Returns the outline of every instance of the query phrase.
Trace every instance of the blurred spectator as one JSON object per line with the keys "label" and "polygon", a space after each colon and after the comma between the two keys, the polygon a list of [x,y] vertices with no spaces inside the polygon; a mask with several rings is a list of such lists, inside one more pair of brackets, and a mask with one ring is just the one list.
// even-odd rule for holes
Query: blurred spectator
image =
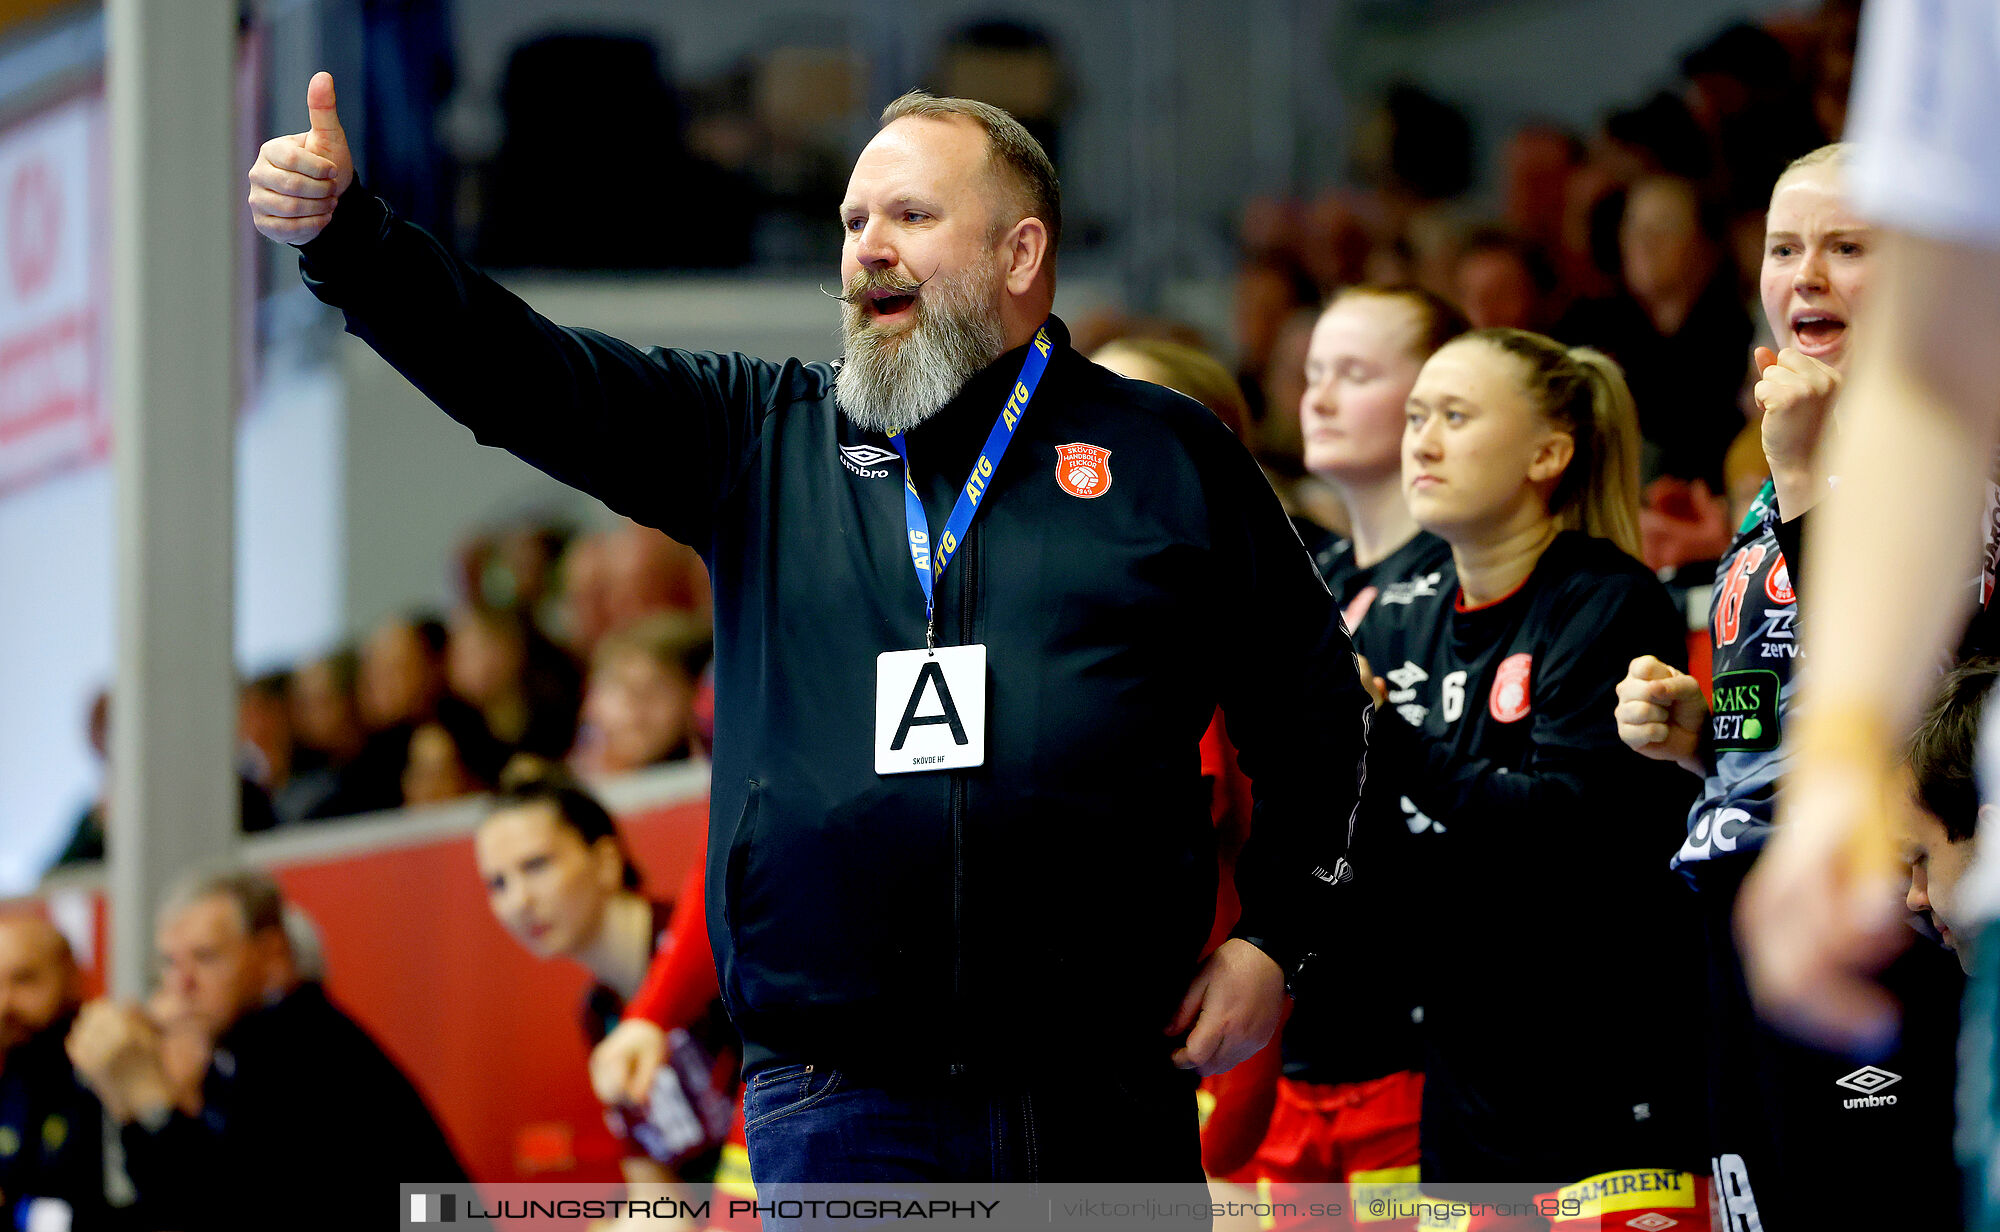
{"label": "blurred spectator", "polygon": [[1417,86],[1401,82],[1390,87],[1364,135],[1360,157],[1364,179],[1398,199],[1412,204],[1444,201],[1462,194],[1471,186],[1473,173],[1471,126],[1463,112]]}
{"label": "blurred spectator", "polygon": [[538,626],[553,630],[557,614],[554,609],[559,592],[558,565],[572,536],[565,528],[542,521],[522,521],[477,534],[462,546],[458,559],[461,595],[474,606],[495,609],[519,609],[529,614]]}
{"label": "blurred spectator", "polygon": [[1735,524],[1728,520],[1729,503],[1725,493],[1719,493],[1704,479],[1689,480],[1663,474],[1645,487],[1640,515],[1641,559],[1668,583],[1677,605],[1685,606],[1687,595],[1683,593],[1687,579],[1678,573],[1684,566],[1697,565],[1692,576],[1701,585],[1707,585],[1713,578],[1712,564],[1729,548]]}
{"label": "blurred spectator", "polygon": [[1251,256],[1238,271],[1234,291],[1234,334],[1238,349],[1237,373],[1248,402],[1252,436],[1274,408],[1288,412],[1281,402],[1268,398],[1263,382],[1271,368],[1280,333],[1299,310],[1316,307],[1320,294],[1300,261],[1289,252],[1276,250]]}
{"label": "blurred spectator", "polygon": [[434,718],[447,691],[446,658],[448,635],[444,623],[426,613],[389,617],[380,622],[361,646],[357,672],[357,699],[365,737],[361,751],[341,770],[338,794],[313,812],[315,816],[332,816],[394,808],[403,802],[403,780],[413,732]]}
{"label": "blurred spectator", "polygon": [[[216,1040],[211,1033],[212,1023],[199,1009],[184,982],[164,980],[156,985],[144,1008],[147,1016],[159,1032],[161,1067],[174,1107],[189,1117],[201,1117],[203,1105],[202,1082],[213,1057]],[[300,982],[323,983],[326,975],[322,942],[314,920],[294,904],[286,903],[283,908],[284,957],[281,961],[279,982],[287,986]]]}
{"label": "blurred spectator", "polygon": [[87,711],[86,722],[87,742],[100,768],[98,793],[72,825],[70,837],[51,865],[52,869],[103,859],[105,847],[105,814],[111,786],[108,768],[110,699],[108,690],[99,690],[93,697]]}
{"label": "blurred spectator", "polygon": [[364,724],[371,733],[419,723],[431,717],[447,686],[445,659],[448,641],[446,626],[432,615],[391,616],[379,623],[362,646],[359,669],[359,701]]}
{"label": "blurred spectator", "polygon": [[581,773],[617,773],[688,758],[701,751],[695,730],[694,703],[701,675],[711,654],[711,631],[705,620],[687,613],[656,613],[621,629],[599,642],[584,698],[581,735],[571,761]]}
{"label": "blurred spectator", "polygon": [[[366,744],[357,697],[358,657],[351,648],[343,647],[302,665],[291,676],[290,700],[293,741],[293,775],[281,816],[282,821],[339,816],[382,806],[385,801],[356,798],[365,788],[353,772]],[[309,797],[315,801],[294,816],[299,802]]]}
{"label": "blurred spectator", "polygon": [[559,616],[556,631],[559,637],[580,660],[588,661],[598,640],[610,629],[611,550],[609,537],[602,533],[584,535],[572,540],[559,566],[562,579]]}
{"label": "blurred spectator", "polygon": [[1646,479],[1662,474],[1704,479],[1712,492],[1722,490],[1721,459],[1744,422],[1736,400],[1745,375],[1743,359],[1751,340],[1751,322],[1737,294],[1737,280],[1724,249],[1720,215],[1688,180],[1652,175],[1634,184],[1627,197],[1619,234],[1626,294],[1575,306],[1557,330],[1567,341],[1592,346],[1611,355],[1624,369],[1638,406],[1647,447]]}
{"label": "blurred spectator", "polygon": [[604,613],[608,629],[614,629],[652,613],[662,611],[683,611],[706,615],[710,612],[711,597],[706,566],[694,549],[675,542],[659,531],[629,521],[621,529],[606,532]]}
{"label": "blurred spectator", "polygon": [[1504,180],[1504,215],[1508,231],[1544,249],[1555,249],[1562,240],[1562,222],[1570,177],[1584,158],[1584,147],[1576,135],[1564,129],[1546,125],[1532,125],[1517,130],[1506,142],[1502,157]]}
{"label": "blurred spectator", "polygon": [[510,754],[506,745],[494,738],[477,710],[456,698],[446,698],[439,704],[433,718],[417,726],[410,734],[400,780],[403,806],[421,806],[441,803],[494,788]]}
{"label": "blurred spectator", "polygon": [[1375,241],[1351,193],[1325,193],[1307,204],[1301,223],[1299,255],[1319,294],[1315,302],[1320,302],[1340,288],[1363,280],[1368,257]]}
{"label": "blurred spectator", "polygon": [[[49,871],[78,864],[96,862],[105,859],[111,779],[108,753],[111,717],[111,706],[109,692],[100,690],[93,698],[88,714],[88,740],[102,767],[98,796],[73,823],[69,838],[49,867]],[[238,818],[240,831],[247,833],[268,830],[277,824],[269,796],[261,786],[239,772]]]}
{"label": "blurred spectator", "polygon": [[1200,349],[1177,342],[1141,337],[1126,337],[1110,341],[1091,354],[1091,360],[1121,375],[1173,389],[1201,402],[1240,438],[1244,433],[1248,407],[1240,387],[1220,363]]}
{"label": "blurred spectator", "polygon": [[338,767],[359,754],[364,738],[357,695],[358,659],[352,648],[343,647],[302,665],[291,675],[291,723],[296,746],[295,760],[300,769],[321,765]]}
{"label": "blurred spectator", "polygon": [[1812,108],[1823,142],[1841,141],[1846,125],[1847,103],[1851,88],[1862,0],[1824,0],[1818,13],[1817,34],[1810,69]]}
{"label": "blurred spectator", "polygon": [[1714,170],[1714,158],[1709,139],[1686,102],[1673,93],[1659,92],[1638,106],[1613,111],[1605,120],[1593,153],[1593,162],[1608,171],[1619,184],[1628,186],[1647,176],[1672,176],[1699,182],[1705,180]]}
{"label": "blurred spectator", "polygon": [[[175,888],[160,911],[157,941],[164,986],[189,1021],[214,1041],[213,1057],[202,1080],[200,1116],[180,1111],[163,1061],[159,1028],[136,1006],[104,1000],[83,1007],[67,1044],[78,1073],[119,1125],[129,1174],[151,1216],[164,1226],[231,1230],[269,1227],[276,1209],[290,1228],[345,1230],[370,1226],[400,1198],[400,1181],[413,1176],[458,1183],[466,1174],[421,1096],[380,1047],[314,983],[300,979],[284,929],[284,902],[274,881],[247,870],[195,877]],[[338,1183],[316,1186],[310,1202],[296,1196],[302,1165]]]}
{"label": "blurred spectator", "polygon": [[1142,339],[1166,341],[1202,351],[1211,350],[1200,330],[1183,322],[1166,317],[1133,316],[1113,307],[1097,310],[1079,318],[1071,333],[1073,345],[1081,353],[1088,355],[1115,341],[1123,339]]}
{"label": "blurred spectator", "polygon": [[1731,215],[1762,212],[1768,189],[1793,159],[1825,143],[1813,114],[1811,98],[1786,47],[1768,31],[1746,22],[1729,26],[1684,57],[1680,68],[1689,83],[1689,109],[1709,140],[1721,178],[1720,190]]}
{"label": "blurred spectator", "polygon": [[[621,166],[620,188],[632,201],[742,201],[748,188],[687,149],[683,135],[685,118],[677,92],[661,69],[659,52],[647,38],[558,32],[517,46],[509,59],[499,99],[506,132],[488,177],[495,190],[484,195],[478,258],[484,265],[575,269],[709,268],[742,266],[750,257],[755,208],[721,210],[698,227],[605,225],[600,202],[575,186],[598,181],[607,167]],[[643,118],[646,158],[631,159],[631,128],[606,117]]]}
{"label": "blurred spectator", "polygon": [[1450,300],[1458,306],[1474,328],[1509,327],[1541,332],[1553,320],[1550,301],[1556,290],[1554,271],[1544,254],[1530,242],[1502,229],[1476,230],[1459,253]]}
{"label": "blurred spectator", "polygon": [[0,1224],[25,1229],[76,1227],[81,1232],[108,1226],[108,1202],[100,1108],[95,1098],[78,1082],[63,1044],[82,1001],[81,974],[63,935],[42,917],[16,911],[0,915],[0,1148]]}
{"label": "blurred spectator", "polygon": [[1309,304],[1295,309],[1282,321],[1274,337],[1260,377],[1260,387],[1266,400],[1261,416],[1253,414],[1246,442],[1267,471],[1289,484],[1303,474],[1303,443],[1296,409],[1303,394],[1305,358],[1312,330],[1318,315],[1317,305]]}
{"label": "blurred spectator", "polygon": [[266,791],[277,824],[288,824],[314,816],[334,798],[339,785],[337,777],[323,767],[318,770],[302,767],[292,697],[296,684],[293,674],[281,671],[263,674],[246,682],[239,691],[238,739],[255,758],[247,776]]}
{"label": "blurred spectator", "polygon": [[452,693],[478,710],[494,740],[511,748],[553,759],[566,754],[575,736],[580,686],[576,666],[517,609],[504,610],[466,606],[455,612],[449,628],[447,674]]}
{"label": "blurred spectator", "polygon": [[1062,167],[1062,121],[1075,91],[1069,74],[1050,36],[1040,28],[1010,20],[989,19],[976,21],[956,30],[946,41],[931,79],[936,94],[975,99],[1006,109],[1040,143],[1056,167]]}
{"label": "blurred spectator", "polygon": [[1624,188],[1606,167],[1593,163],[1578,169],[1567,181],[1560,242],[1554,251],[1564,296],[1571,302],[1615,296],[1619,285],[1618,221],[1624,210]]}

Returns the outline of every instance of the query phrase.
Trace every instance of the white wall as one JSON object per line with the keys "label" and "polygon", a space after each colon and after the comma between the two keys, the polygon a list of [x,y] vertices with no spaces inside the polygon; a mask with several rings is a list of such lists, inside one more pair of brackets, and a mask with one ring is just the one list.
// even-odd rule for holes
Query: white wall
{"label": "white wall", "polygon": [[[94,796],[100,775],[84,734],[89,699],[111,677],[114,640],[113,491],[110,466],[102,464],[47,481],[0,500],[0,896],[25,891],[66,839],[72,821]],[[238,665],[252,671],[293,661],[337,638],[341,608],[341,410],[338,384],[323,370],[316,374],[275,374],[240,425],[237,455],[237,571],[235,629]]]}
{"label": "white wall", "polygon": [[108,676],[113,649],[113,535],[110,470],[102,465],[43,482],[0,501],[0,895],[22,891],[66,837],[68,824],[88,801],[98,779],[84,733],[90,695]]}

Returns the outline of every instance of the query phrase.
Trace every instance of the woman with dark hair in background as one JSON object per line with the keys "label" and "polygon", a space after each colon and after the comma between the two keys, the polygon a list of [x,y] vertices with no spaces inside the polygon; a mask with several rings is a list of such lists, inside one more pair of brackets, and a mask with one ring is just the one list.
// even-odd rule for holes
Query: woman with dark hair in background
{"label": "woman with dark hair in background", "polygon": [[1744,421],[1736,400],[1745,374],[1741,358],[1751,343],[1752,326],[1738,298],[1738,282],[1728,249],[1723,209],[1688,179],[1651,174],[1635,182],[1627,192],[1617,234],[1624,292],[1613,298],[1577,303],[1553,332],[1568,342],[1600,349],[1621,364],[1636,404],[1645,447],[1641,469],[1646,482],[1661,474],[1705,481],[1711,492],[1722,492],[1722,459]]}
{"label": "woman with dark hair in background", "polygon": [[[1691,795],[1669,770],[1624,749],[1607,714],[1614,688],[1635,655],[1678,656],[1682,625],[1660,583],[1637,561],[1637,420],[1618,368],[1603,356],[1517,330],[1480,330],[1445,345],[1424,366],[1408,396],[1402,478],[1415,522],[1450,545],[1452,558],[1432,593],[1376,603],[1356,639],[1377,696],[1362,828],[1396,849],[1355,874],[1388,879],[1421,926],[1406,948],[1420,966],[1425,1048],[1421,1167],[1426,1194],[1499,1178],[1565,1186],[1545,1202],[1558,1228],[1643,1213],[1704,1228],[1707,1187],[1697,1181],[1696,1097],[1686,1046],[1698,967],[1683,924],[1687,895],[1659,858]],[[1480,1229],[1542,1228],[1540,1220],[1483,1222]]]}
{"label": "woman with dark hair in background", "polygon": [[463,606],[452,617],[446,657],[448,679],[453,693],[476,708],[495,739],[513,749],[549,760],[566,755],[575,735],[580,692],[579,673],[567,656],[537,629],[524,609]]}
{"label": "woman with dark hair in background", "polygon": [[[593,797],[557,773],[504,784],[493,809],[474,833],[474,853],[494,916],[523,947],[540,959],[567,958],[589,970],[596,981],[587,992],[581,1018],[589,1043],[598,1044],[628,1012],[658,952],[663,954],[687,934],[706,951],[698,862],[674,902],[653,901],[642,894],[642,878],[610,815]],[[734,1036],[721,1012],[711,963],[704,994],[669,1049],[669,1060],[640,1097],[612,1102],[609,1121],[630,1147],[623,1167],[629,1185],[636,1187],[711,1177],[734,1112],[736,1066]]]}

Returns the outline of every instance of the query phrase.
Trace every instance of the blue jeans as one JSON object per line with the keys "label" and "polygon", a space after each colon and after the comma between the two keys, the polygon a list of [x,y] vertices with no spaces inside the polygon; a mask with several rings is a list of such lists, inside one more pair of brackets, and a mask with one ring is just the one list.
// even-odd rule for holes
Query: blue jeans
{"label": "blue jeans", "polygon": [[1193,1076],[1161,1062],[1137,1069],[1083,1068],[1061,1076],[956,1074],[915,1078],[859,1077],[825,1065],[798,1062],[763,1065],[748,1075],[743,1100],[752,1178],[762,1198],[767,1185],[823,1182],[1202,1182]]}

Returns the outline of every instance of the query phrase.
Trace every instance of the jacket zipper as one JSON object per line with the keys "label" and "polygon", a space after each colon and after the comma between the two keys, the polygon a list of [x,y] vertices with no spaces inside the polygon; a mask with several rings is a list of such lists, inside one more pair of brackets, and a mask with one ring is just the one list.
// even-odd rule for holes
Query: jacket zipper
{"label": "jacket zipper", "polygon": [[[963,1024],[964,1005],[962,976],[963,956],[962,906],[963,894],[963,831],[967,789],[966,775],[962,771],[952,773],[950,812],[952,845],[953,971],[953,1002]],[[961,548],[961,601],[959,645],[973,644],[974,624],[974,587],[973,576],[976,564],[976,550],[969,536]],[[961,1025],[961,1048],[964,1043]],[[953,1065],[954,1072],[963,1066]]]}

